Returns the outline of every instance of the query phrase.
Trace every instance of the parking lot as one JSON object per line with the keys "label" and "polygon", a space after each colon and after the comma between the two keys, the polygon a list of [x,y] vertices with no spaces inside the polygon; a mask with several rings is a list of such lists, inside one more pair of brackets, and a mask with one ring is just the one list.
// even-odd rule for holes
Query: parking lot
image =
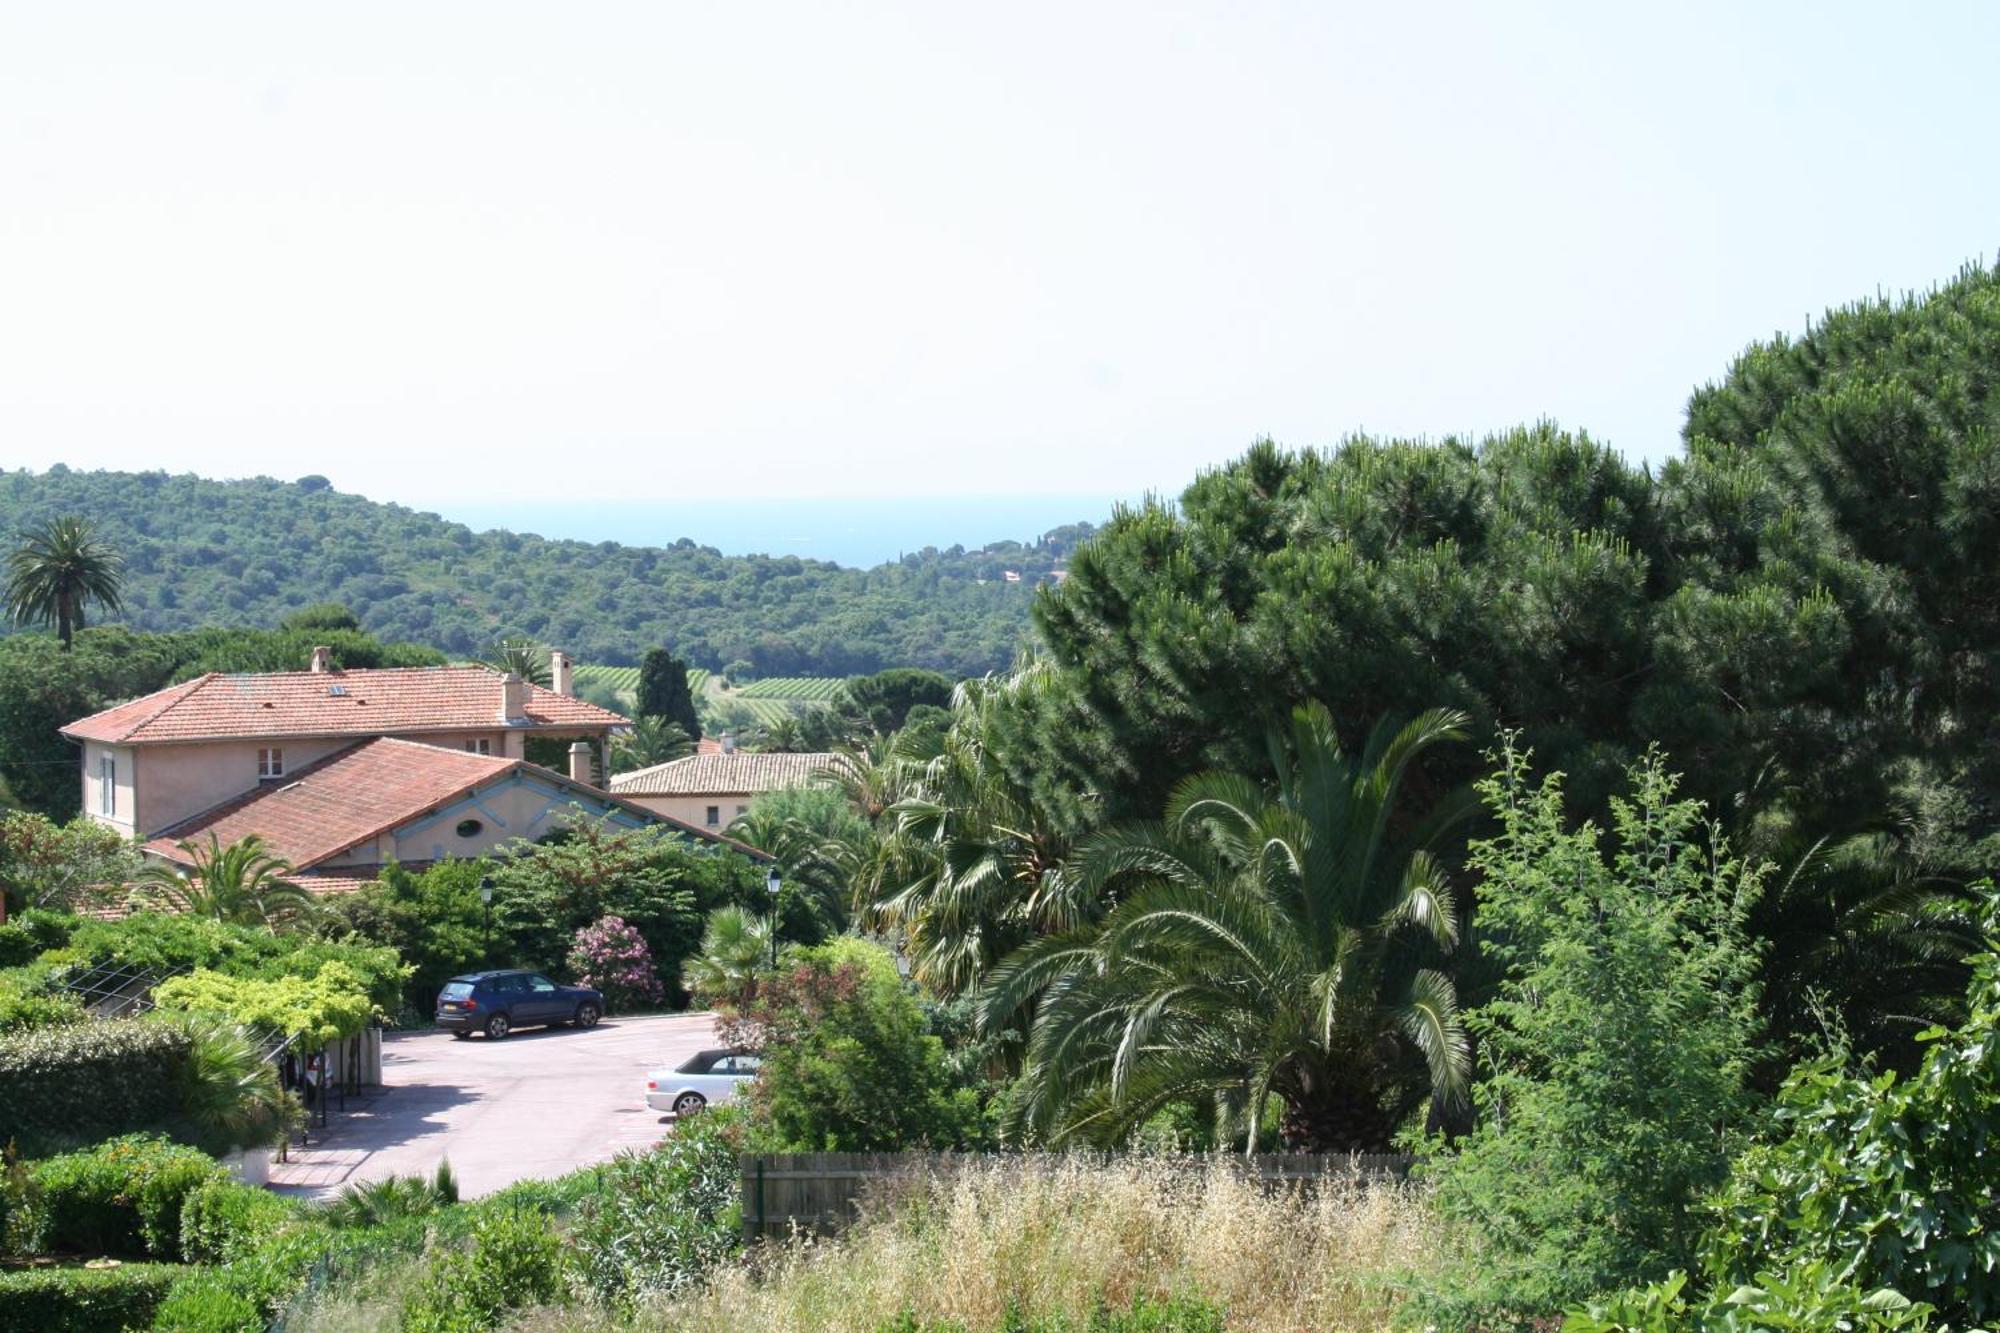
{"label": "parking lot", "polygon": [[333,1110],[327,1130],[314,1129],[310,1146],[271,1168],[271,1183],[289,1193],[326,1198],[352,1183],[434,1171],[440,1160],[449,1160],[466,1199],[489,1193],[521,1179],[553,1177],[628,1149],[651,1146],[671,1131],[672,1119],[643,1105],[646,1071],[676,1064],[714,1042],[711,1015],[687,1014],[608,1019],[593,1030],[527,1030],[495,1043],[480,1036],[457,1042],[444,1032],[394,1033],[384,1041],[384,1086]]}

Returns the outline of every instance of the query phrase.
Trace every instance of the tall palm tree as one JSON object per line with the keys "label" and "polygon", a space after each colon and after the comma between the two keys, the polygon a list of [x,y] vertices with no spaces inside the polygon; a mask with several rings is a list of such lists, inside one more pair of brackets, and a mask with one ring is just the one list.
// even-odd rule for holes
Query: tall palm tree
{"label": "tall palm tree", "polygon": [[552,684],[551,664],[547,651],[539,645],[528,639],[503,639],[494,645],[486,660],[487,664],[503,672],[510,672],[537,686],[548,687]]}
{"label": "tall palm tree", "polygon": [[[873,928],[902,931],[914,976],[940,993],[955,994],[973,989],[990,967],[1033,938],[1074,928],[1093,914],[1095,905],[1067,865],[1073,837],[1003,764],[994,741],[994,715],[1009,691],[1037,687],[1034,677],[1020,674],[961,683],[954,695],[952,722],[928,755],[905,754],[887,777],[900,788],[884,815],[888,831],[856,888],[862,915]],[[848,781],[870,776],[857,764]]]}
{"label": "tall palm tree", "polygon": [[189,871],[157,861],[143,867],[138,878],[140,897],[158,908],[240,924],[272,924],[309,914],[314,902],[305,889],[283,878],[292,868],[286,860],[270,853],[259,835],[250,835],[224,846],[212,832],[205,845],[185,839],[176,845],[194,863]]}
{"label": "tall palm tree", "polygon": [[634,721],[631,731],[617,738],[613,744],[614,761],[622,772],[667,762],[684,757],[694,752],[695,742],[680,725],[664,717],[640,714]]}
{"label": "tall palm tree", "polygon": [[42,622],[55,626],[64,651],[70,647],[75,632],[85,626],[85,605],[92,600],[114,613],[120,609],[122,561],[112,549],[97,537],[89,521],[74,516],[57,518],[23,534],[22,544],[8,556],[7,609],[17,623]]}
{"label": "tall palm tree", "polygon": [[771,917],[760,916],[738,906],[726,906],[712,911],[705,929],[700,953],[684,961],[682,973],[683,985],[701,1001],[712,1004],[718,1001],[741,1005],[755,988],[757,977],[769,967],[775,923]]}
{"label": "tall palm tree", "polygon": [[1384,721],[1357,756],[1343,753],[1327,709],[1315,702],[1294,712],[1291,727],[1272,736],[1276,789],[1231,772],[1199,774],[1176,787],[1161,824],[1115,829],[1092,839],[1079,853],[1082,881],[1117,898],[1102,920],[1030,945],[994,969],[978,1001],[983,1028],[999,1032],[1032,1003],[1034,1010],[1013,1132],[1050,1141],[1117,1142],[1160,1107],[1190,1100],[1240,1109],[1253,1145],[1265,1101],[1274,1094],[1284,1106],[1281,1128],[1289,1144],[1319,1150],[1363,1150],[1384,1147],[1394,1123],[1387,1099],[1414,1074],[1442,1102],[1461,1101],[1468,1083],[1468,1054],[1450,978],[1424,963],[1456,943],[1457,906],[1429,847],[1443,830],[1471,810],[1469,793],[1455,793],[1415,820],[1397,806],[1411,763],[1434,744],[1462,738],[1462,715],[1433,710],[1399,729]]}

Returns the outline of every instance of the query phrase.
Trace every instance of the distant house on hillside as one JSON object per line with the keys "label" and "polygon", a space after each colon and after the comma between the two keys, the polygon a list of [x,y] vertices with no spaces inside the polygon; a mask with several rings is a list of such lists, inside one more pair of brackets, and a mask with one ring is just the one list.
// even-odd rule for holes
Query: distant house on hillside
{"label": "distant house on hillside", "polygon": [[[304,672],[231,675],[212,673],[81,719],[61,731],[82,745],[84,811],[92,819],[142,841],[149,856],[184,863],[178,842],[234,841],[254,833],[291,863],[308,889],[333,892],[373,878],[380,865],[480,855],[513,838],[539,838],[576,811],[632,827],[673,821],[598,789],[591,782],[612,734],[631,725],[622,716],[573,696],[570,664],[556,653],[553,690],[480,666],[343,671],[332,667],[327,649],[317,649]],[[566,774],[527,761],[529,737],[571,741]],[[705,828],[686,831],[713,841]]]}
{"label": "distant house on hillside", "polygon": [[817,775],[836,769],[842,757],[831,753],[750,753],[732,751],[695,755],[612,776],[612,794],[672,819],[709,830],[719,830],[747,810],[754,797],[765,792],[808,785]]}

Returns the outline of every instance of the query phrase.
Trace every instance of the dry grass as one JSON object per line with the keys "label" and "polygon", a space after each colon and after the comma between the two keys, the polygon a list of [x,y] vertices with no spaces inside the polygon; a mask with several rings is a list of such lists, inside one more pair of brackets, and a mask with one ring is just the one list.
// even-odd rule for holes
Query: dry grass
{"label": "dry grass", "polygon": [[730,1269],[700,1295],[642,1312],[640,1327],[761,1330],[866,1330],[912,1312],[920,1321],[952,1320],[971,1330],[999,1328],[1011,1305],[1026,1317],[1083,1317],[1100,1305],[1123,1309],[1136,1297],[1198,1296],[1225,1311],[1229,1328],[1249,1330],[1378,1330],[1389,1324],[1400,1301],[1396,1276],[1437,1271],[1444,1257],[1444,1240],[1419,1188],[1333,1179],[1306,1191],[1260,1185],[1224,1163],[1193,1167],[1134,1158],[1115,1163],[1055,1158],[1035,1164],[992,1165],[922,1182],[833,1241],[788,1245],[753,1271]]}

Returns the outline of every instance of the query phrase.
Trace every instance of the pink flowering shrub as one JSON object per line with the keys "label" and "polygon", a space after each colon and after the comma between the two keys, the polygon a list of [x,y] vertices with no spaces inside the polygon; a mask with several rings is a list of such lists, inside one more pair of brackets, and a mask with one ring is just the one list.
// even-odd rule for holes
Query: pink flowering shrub
{"label": "pink flowering shrub", "polygon": [[638,931],[616,915],[608,915],[576,932],[568,957],[568,966],[579,983],[604,991],[608,1007],[616,1011],[637,1002],[658,1003],[664,998],[664,988],[658,976],[648,945]]}

